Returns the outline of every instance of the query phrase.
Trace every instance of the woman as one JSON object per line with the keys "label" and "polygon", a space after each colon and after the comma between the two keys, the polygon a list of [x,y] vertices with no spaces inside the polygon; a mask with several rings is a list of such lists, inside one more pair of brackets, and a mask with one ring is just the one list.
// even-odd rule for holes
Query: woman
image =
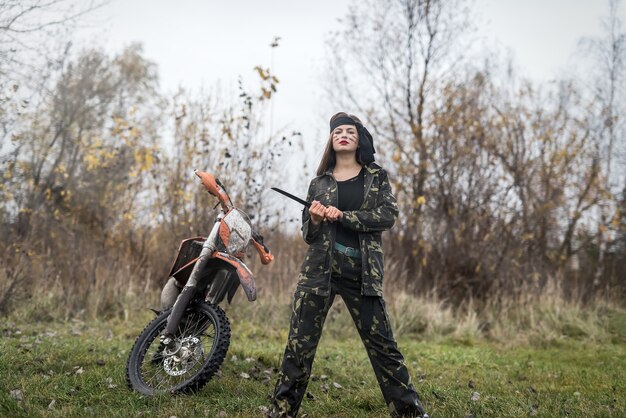
{"label": "woman", "polygon": [[398,214],[397,206],[385,171],[374,162],[374,150],[372,137],[359,119],[342,112],[333,116],[330,121],[330,137],[315,178],[311,181],[307,198],[312,203],[309,209],[303,211],[303,238],[309,246],[302,267],[294,300],[288,341],[273,399],[273,416],[296,416],[306,390],[314,357],[326,316],[337,293],[344,300],[365,346],[391,416],[427,417],[416,392],[412,385],[402,356],[397,347],[386,311],[382,290],[383,269],[382,232],[392,227]]}

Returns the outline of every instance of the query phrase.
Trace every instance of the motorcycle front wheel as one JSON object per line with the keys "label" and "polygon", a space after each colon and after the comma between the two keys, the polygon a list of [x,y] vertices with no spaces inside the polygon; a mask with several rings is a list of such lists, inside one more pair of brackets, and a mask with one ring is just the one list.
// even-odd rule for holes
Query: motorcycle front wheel
{"label": "motorcycle front wheel", "polygon": [[166,326],[170,310],[164,311],[151,321],[137,338],[127,361],[127,383],[130,388],[143,394],[152,395],[167,393],[190,393],[201,389],[217,371],[225,358],[230,342],[230,324],[224,312],[219,306],[203,302],[196,302],[189,307],[182,317],[175,336],[175,347],[167,350],[160,341],[160,334]]}

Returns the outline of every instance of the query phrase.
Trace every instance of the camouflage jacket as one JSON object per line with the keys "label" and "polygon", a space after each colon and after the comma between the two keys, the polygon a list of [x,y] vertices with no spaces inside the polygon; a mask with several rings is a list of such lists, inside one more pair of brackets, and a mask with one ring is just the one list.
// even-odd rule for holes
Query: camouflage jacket
{"label": "camouflage jacket", "polygon": [[[343,211],[342,225],[358,232],[362,261],[362,281],[361,294],[367,296],[382,296],[383,267],[384,259],[381,243],[382,232],[392,227],[398,214],[396,200],[392,193],[387,173],[375,163],[371,163],[365,167],[364,178],[364,200],[360,209],[355,211]],[[302,219],[302,231],[304,240],[309,246],[299,275],[298,290],[323,295],[328,295],[330,288],[331,266],[336,227],[335,222],[323,222],[317,226],[311,222],[308,208],[304,208]],[[311,181],[307,196],[307,201],[319,200],[324,206],[338,206],[338,185],[330,170]]]}

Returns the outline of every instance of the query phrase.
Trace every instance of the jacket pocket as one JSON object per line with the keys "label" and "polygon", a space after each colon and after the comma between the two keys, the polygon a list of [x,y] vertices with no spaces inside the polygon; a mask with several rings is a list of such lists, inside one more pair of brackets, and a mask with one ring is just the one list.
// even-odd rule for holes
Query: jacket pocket
{"label": "jacket pocket", "polygon": [[318,243],[314,243],[309,246],[306,253],[305,258],[302,264],[300,272],[303,275],[307,277],[318,277],[324,274],[326,270],[327,254],[328,252],[322,244]]}
{"label": "jacket pocket", "polygon": [[367,257],[368,273],[366,281],[364,281],[364,290],[366,295],[382,295],[382,284],[384,273],[384,255],[381,249],[369,247]]}

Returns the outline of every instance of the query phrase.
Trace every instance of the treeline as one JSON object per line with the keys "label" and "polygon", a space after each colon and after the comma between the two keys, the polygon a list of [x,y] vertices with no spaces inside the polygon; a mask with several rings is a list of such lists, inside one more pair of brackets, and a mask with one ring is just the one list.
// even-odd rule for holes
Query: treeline
{"label": "treeline", "polygon": [[[261,67],[255,72],[262,76],[260,92],[247,93],[241,85],[234,98],[214,92],[194,94],[182,91],[168,98],[159,91],[156,66],[144,57],[140,46],[134,45],[112,57],[99,50],[86,50],[75,57],[68,55],[47,75],[51,82],[32,94],[38,101],[23,108],[3,139],[1,202],[0,206],[3,263],[0,305],[4,313],[23,297],[52,295],[69,314],[87,310],[94,312],[121,312],[130,298],[163,285],[179,241],[190,236],[207,235],[217,212],[207,194],[202,191],[193,173],[195,168],[214,172],[227,187],[230,194],[251,217],[255,226],[264,231],[275,229],[278,223],[277,208],[268,205],[264,185],[272,181],[277,184],[282,173],[272,167],[287,151],[292,152],[301,142],[298,132],[264,138],[260,135],[260,121],[268,96],[262,89],[276,89],[277,80]],[[17,83],[13,89],[16,97],[21,87]]]}
{"label": "treeline", "polygon": [[379,150],[393,179],[402,214],[401,224],[391,234],[389,255],[405,269],[398,286],[412,293],[429,291],[453,301],[484,300],[540,294],[548,283],[559,288],[563,297],[586,301],[600,296],[625,301],[626,275],[622,269],[626,262],[626,67],[626,35],[617,16],[619,1],[609,1],[609,14],[603,21],[604,37],[580,40],[583,55],[576,66],[548,84],[541,84],[521,77],[511,61],[499,60],[495,51],[489,51],[472,30],[475,16],[466,1],[430,1],[390,0],[368,1],[350,9],[340,29],[329,40],[331,63],[328,86],[341,107],[366,116],[378,134]]}
{"label": "treeline", "polygon": [[[463,52],[463,40],[471,39],[462,2],[390,0],[365,2],[345,16],[345,31],[333,34],[330,42],[328,88],[335,107],[362,116],[376,134],[377,158],[389,172],[402,213],[398,223],[386,237],[386,291],[436,296],[457,307],[467,302],[496,306],[498,301],[539,296],[548,286],[564,298],[589,303],[601,298],[623,301],[626,294],[626,203],[623,68],[626,47],[623,34],[609,24],[606,40],[591,41],[595,51],[613,58],[592,61],[601,70],[591,82],[566,77],[548,86],[527,81],[492,57],[479,66]],[[292,292],[305,246],[293,228],[285,227],[285,215],[270,199],[265,185],[284,182],[283,157],[304,152],[299,132],[281,132],[265,136],[262,122],[279,82],[269,68],[254,69],[258,87],[247,89],[242,81],[233,93],[180,91],[168,96],[159,89],[158,70],[136,44],[112,56],[96,48],[76,53],[69,47],[28,80],[11,77],[9,60],[2,68],[2,124],[0,206],[0,312],[47,297],[66,315],[123,315],[131,304],[155,293],[163,283],[179,241],[187,236],[206,235],[217,212],[192,175],[194,167],[214,172],[266,237],[279,262],[264,269],[250,258],[263,295],[285,296]],[[617,21],[614,8],[607,22]],[[312,168],[318,156],[307,156]]]}

